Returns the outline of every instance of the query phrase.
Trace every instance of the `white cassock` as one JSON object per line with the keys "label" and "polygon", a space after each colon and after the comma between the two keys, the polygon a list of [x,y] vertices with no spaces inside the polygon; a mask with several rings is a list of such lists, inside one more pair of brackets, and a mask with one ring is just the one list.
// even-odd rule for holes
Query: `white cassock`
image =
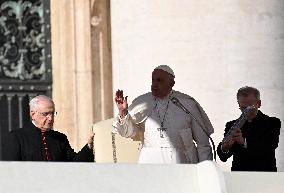
{"label": "white cassock", "polygon": [[[116,122],[113,123],[114,131],[119,133],[122,137],[128,137],[132,138],[142,133],[142,147],[139,158],[139,163],[197,163],[206,160],[212,160],[212,150],[210,145],[208,136],[214,132],[214,130],[206,114],[199,104],[191,97],[185,94],[173,90],[168,96],[163,99],[155,98],[151,93],[147,93],[136,98],[129,107],[127,116],[122,120],[118,115]],[[196,120],[187,114],[170,100],[171,97],[175,97],[192,113]]]}

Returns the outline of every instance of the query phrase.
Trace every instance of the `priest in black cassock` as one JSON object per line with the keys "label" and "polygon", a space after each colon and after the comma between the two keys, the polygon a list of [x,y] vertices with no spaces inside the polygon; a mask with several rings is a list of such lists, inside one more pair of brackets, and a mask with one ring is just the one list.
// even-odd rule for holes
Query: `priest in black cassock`
{"label": "priest in black cassock", "polygon": [[217,152],[221,161],[226,162],[232,155],[233,157],[231,171],[271,171],[277,172],[275,153],[276,148],[278,147],[281,124],[280,119],[266,115],[259,110],[261,103],[259,90],[253,87],[246,86],[239,89],[237,93],[237,99],[239,107],[242,112],[246,110],[249,106],[254,108],[248,113],[248,118],[243,125],[238,128],[234,124],[239,120],[234,120],[227,123],[226,126],[224,136],[234,127],[237,129],[232,131],[232,136],[229,140],[220,142],[217,149]]}
{"label": "priest in black cassock", "polygon": [[93,138],[94,134],[91,134],[86,145],[82,148],[80,152],[76,153],[71,147],[67,138],[67,136],[57,131],[54,131],[53,128],[55,112],[55,105],[53,101],[48,97],[43,95],[39,95],[32,99],[29,104],[30,106],[30,114],[32,122],[26,125],[22,128],[13,130],[9,134],[9,138],[4,155],[4,160],[11,161],[68,161],[91,162],[94,160],[93,150]]}

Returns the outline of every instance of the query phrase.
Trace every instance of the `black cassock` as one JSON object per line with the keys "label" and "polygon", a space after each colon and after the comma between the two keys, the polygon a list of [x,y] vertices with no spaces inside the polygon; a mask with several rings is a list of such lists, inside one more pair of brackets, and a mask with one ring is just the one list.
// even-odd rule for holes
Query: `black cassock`
{"label": "black cassock", "polygon": [[[275,150],[278,146],[280,131],[281,123],[279,119],[274,117],[270,117],[264,114],[259,110],[257,116],[250,122],[246,122],[242,128],[241,127],[242,134],[246,139],[247,145],[247,149],[238,144],[234,144],[227,154],[221,151],[221,143],[218,145],[217,152],[221,161],[227,161],[227,159],[233,155],[233,158],[231,170],[234,171],[277,171],[275,155]],[[234,123],[235,121],[227,122],[224,137]]]}
{"label": "black cassock", "polygon": [[[45,132],[44,135],[45,139],[43,141],[43,136],[41,130],[33,125],[35,124],[30,123],[22,128],[14,130],[9,133],[9,137],[8,142],[5,148],[3,158],[8,161],[47,161],[47,153],[48,155],[48,161],[68,161],[89,162],[93,162],[94,158],[92,150],[86,145],[82,148],[80,152],[76,153],[71,147],[67,138],[67,136],[59,132],[52,130]],[[46,142],[46,144],[43,143]]]}

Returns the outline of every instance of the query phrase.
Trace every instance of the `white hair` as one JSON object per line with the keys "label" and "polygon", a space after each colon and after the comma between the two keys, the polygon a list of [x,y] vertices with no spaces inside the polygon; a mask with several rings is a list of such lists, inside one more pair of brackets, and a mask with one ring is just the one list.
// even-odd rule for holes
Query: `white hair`
{"label": "white hair", "polygon": [[53,103],[54,104],[53,100],[51,98],[44,95],[39,95],[31,99],[29,103],[30,111],[34,111],[37,110],[38,106],[38,103],[41,101],[48,101]]}

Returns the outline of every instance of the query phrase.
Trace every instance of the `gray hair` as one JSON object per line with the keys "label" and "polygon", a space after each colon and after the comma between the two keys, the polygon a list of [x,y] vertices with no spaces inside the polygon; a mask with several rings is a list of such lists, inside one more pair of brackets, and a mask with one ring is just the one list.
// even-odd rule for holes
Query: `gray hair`
{"label": "gray hair", "polygon": [[30,111],[34,111],[37,110],[38,104],[40,101],[48,101],[53,103],[54,104],[53,100],[51,98],[44,95],[39,95],[31,99],[29,103]]}
{"label": "gray hair", "polygon": [[244,96],[245,97],[251,94],[252,94],[256,97],[255,98],[259,100],[260,98],[260,94],[259,90],[253,87],[246,86],[241,88],[240,88],[237,93],[237,98],[238,100],[240,96]]}

